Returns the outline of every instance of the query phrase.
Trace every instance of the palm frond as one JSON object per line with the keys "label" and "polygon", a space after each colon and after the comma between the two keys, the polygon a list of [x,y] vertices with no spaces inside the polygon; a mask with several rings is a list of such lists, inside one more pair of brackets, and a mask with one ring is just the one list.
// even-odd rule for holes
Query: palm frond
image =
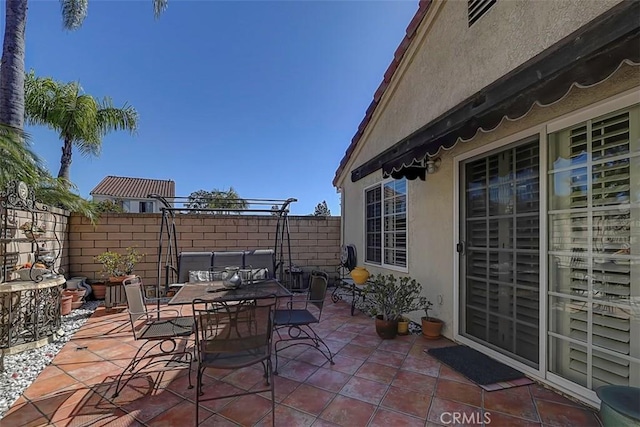
{"label": "palm frond", "polygon": [[30,147],[30,142],[28,134],[7,126],[0,125],[0,187],[3,188],[10,180],[21,180],[30,185],[34,185],[38,183],[40,174],[44,169],[42,162],[35,152]]}
{"label": "palm frond", "polygon": [[88,13],[88,0],[61,0],[61,9],[63,20],[63,25],[65,29],[74,30],[81,26]]}
{"label": "palm frond", "polygon": [[58,87],[56,82],[50,78],[44,78],[36,77],[33,71],[31,71],[25,75],[25,118],[28,124],[33,125],[48,125],[49,119],[48,119],[54,104]]}
{"label": "palm frond", "polygon": [[112,131],[119,130],[129,131],[131,134],[135,134],[137,127],[139,117],[137,111],[132,106],[125,104],[120,108],[114,107],[110,98],[105,97],[98,107],[97,116],[97,123],[102,135],[103,136]]}
{"label": "palm frond", "polygon": [[98,120],[98,114],[99,104],[92,96],[84,94],[76,97],[73,105],[69,105],[69,109],[66,114],[67,116],[67,123],[62,135],[74,142],[83,141],[89,144],[101,144],[101,135]]}
{"label": "palm frond", "polygon": [[154,16],[157,20],[163,12],[167,9],[168,4],[168,0],[153,0],[154,14]]}
{"label": "palm frond", "polygon": [[72,183],[62,178],[54,178],[49,173],[41,175],[39,184],[34,188],[36,199],[40,202],[48,205],[57,207],[81,214],[94,223],[98,216],[98,212],[95,204],[73,192],[78,189]]}

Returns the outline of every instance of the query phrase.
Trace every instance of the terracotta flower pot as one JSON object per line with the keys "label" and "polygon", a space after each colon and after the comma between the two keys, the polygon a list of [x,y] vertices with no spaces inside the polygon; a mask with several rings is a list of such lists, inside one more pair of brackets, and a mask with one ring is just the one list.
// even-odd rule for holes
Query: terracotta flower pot
{"label": "terracotta flower pot", "polygon": [[63,295],[61,301],[61,315],[67,315],[71,312],[72,306],[72,296],[70,295]]}
{"label": "terracotta flower pot", "polygon": [[86,292],[86,290],[82,289],[67,289],[63,291],[63,294],[68,296],[72,296],[72,301],[75,302],[79,301],[85,296]]}
{"label": "terracotta flower pot", "polygon": [[90,285],[94,294],[94,297],[99,300],[105,299],[106,291],[106,285],[103,283],[93,283]]}
{"label": "terracotta flower pot", "polygon": [[441,336],[441,331],[443,324],[442,320],[430,317],[428,320],[425,316],[421,318],[423,336],[428,339],[439,339]]}
{"label": "terracotta flower pot", "polygon": [[370,274],[366,268],[362,267],[355,267],[350,273],[352,278],[357,285],[362,285],[366,282],[370,275]]}
{"label": "terracotta flower pot", "polygon": [[377,334],[383,339],[393,339],[396,337],[398,330],[397,320],[390,320],[386,321],[382,319],[382,316],[376,316],[375,322]]}

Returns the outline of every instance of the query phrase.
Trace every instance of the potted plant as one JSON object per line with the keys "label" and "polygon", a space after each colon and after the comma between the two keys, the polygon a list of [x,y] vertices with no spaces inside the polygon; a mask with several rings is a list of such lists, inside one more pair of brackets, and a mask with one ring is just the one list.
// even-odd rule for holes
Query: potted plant
{"label": "potted plant", "polygon": [[132,275],[136,264],[143,259],[144,255],[136,250],[136,248],[128,247],[124,254],[112,251],[107,251],[102,253],[95,257],[95,260],[103,265],[102,273],[109,278],[109,281],[115,283],[121,282],[126,278]]}
{"label": "potted plant", "polygon": [[376,316],[376,331],[381,338],[386,339],[392,339],[397,335],[398,329],[398,320],[401,318],[402,314],[417,310],[424,306],[426,299],[419,296],[421,289],[421,285],[414,279],[407,277],[397,278],[391,274],[387,275],[378,274],[371,279],[366,285],[364,290],[367,300],[371,307],[372,314]]}
{"label": "potted plant", "polygon": [[429,316],[429,311],[433,305],[430,301],[426,301],[424,305],[425,316],[421,318],[423,336],[428,339],[439,339],[441,335],[441,330],[444,322],[439,319],[435,318]]}

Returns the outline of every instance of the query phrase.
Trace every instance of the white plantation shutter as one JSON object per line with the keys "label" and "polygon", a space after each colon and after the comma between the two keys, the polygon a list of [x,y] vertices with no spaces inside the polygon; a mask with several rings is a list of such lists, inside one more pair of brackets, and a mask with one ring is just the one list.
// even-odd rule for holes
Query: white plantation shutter
{"label": "white plantation shutter", "polygon": [[564,195],[562,185],[568,184],[568,202],[550,214],[550,250],[557,261],[556,270],[550,270],[550,280],[569,284],[556,290],[567,297],[564,315],[568,317],[565,330],[556,332],[583,343],[564,342],[568,349],[568,362],[556,369],[569,378],[584,377],[592,390],[603,384],[639,385],[637,362],[632,361],[640,357],[638,338],[638,307],[640,292],[640,243],[638,237],[640,222],[638,217],[640,192],[640,147],[638,129],[638,108],[589,121],[564,132],[568,141],[570,171],[561,171],[553,174],[556,194]]}
{"label": "white plantation shutter", "polygon": [[365,255],[366,262],[383,266],[407,267],[407,179],[389,180],[383,183],[377,184],[365,190],[365,236],[366,240]]}

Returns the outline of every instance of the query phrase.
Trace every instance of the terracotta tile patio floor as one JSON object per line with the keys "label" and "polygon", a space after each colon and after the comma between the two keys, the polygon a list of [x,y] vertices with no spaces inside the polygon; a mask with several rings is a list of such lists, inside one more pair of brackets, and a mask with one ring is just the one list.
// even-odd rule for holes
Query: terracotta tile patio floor
{"label": "terracotta tile patio floor", "polygon": [[[328,299],[321,324],[315,328],[335,353],[335,365],[331,366],[313,349],[303,346],[286,350],[280,360],[279,376],[275,379],[276,401],[276,425],[283,426],[437,426],[452,421],[444,412],[473,414],[475,422],[485,412],[489,413],[490,426],[600,426],[595,412],[536,384],[492,392],[487,392],[426,354],[424,348],[452,345],[448,340],[429,341],[419,336],[412,335],[384,341],[377,337],[372,320],[359,312],[350,317],[348,304],[342,301],[334,304]],[[193,426],[195,389],[187,389],[187,368],[178,368],[162,372],[145,372],[132,379],[118,397],[112,398],[116,378],[136,350],[127,318],[122,312],[106,310],[102,306],[74,336],[0,421],[0,426]],[[269,397],[266,393],[203,403],[200,412],[202,426],[271,425]],[[205,372],[205,394],[221,391],[225,392],[262,386],[262,369],[246,368],[238,371]]]}

